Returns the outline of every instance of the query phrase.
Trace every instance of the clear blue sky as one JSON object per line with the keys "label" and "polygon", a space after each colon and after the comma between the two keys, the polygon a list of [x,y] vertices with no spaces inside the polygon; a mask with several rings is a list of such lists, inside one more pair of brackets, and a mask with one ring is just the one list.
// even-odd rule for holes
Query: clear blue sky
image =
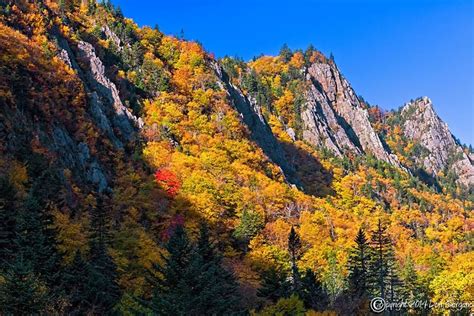
{"label": "clear blue sky", "polygon": [[292,49],[305,48],[311,43],[325,54],[333,53],[338,66],[357,92],[372,104],[377,104],[386,109],[396,108],[413,98],[426,95],[432,99],[438,113],[448,124],[455,136],[465,143],[474,144],[474,54],[473,49],[474,35],[473,31],[474,7],[472,0],[401,0],[397,1],[383,0],[325,0],[272,0],[214,1],[167,0],[163,1],[141,0],[113,0],[114,4],[119,5],[126,16],[132,18],[140,25],[157,25],[164,33],[178,35],[184,29],[185,38],[200,41],[207,50],[219,57],[226,55],[240,56],[246,60],[261,54],[277,54],[283,43],[287,43]]}

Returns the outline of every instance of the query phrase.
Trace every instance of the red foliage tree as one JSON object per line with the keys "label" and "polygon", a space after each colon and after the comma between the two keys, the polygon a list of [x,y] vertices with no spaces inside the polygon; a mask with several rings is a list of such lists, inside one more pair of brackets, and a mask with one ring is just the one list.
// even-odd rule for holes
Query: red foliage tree
{"label": "red foliage tree", "polygon": [[178,192],[180,188],[181,184],[179,180],[175,174],[171,171],[167,169],[160,169],[156,171],[155,175],[155,179],[160,186],[165,190],[169,197],[175,197]]}

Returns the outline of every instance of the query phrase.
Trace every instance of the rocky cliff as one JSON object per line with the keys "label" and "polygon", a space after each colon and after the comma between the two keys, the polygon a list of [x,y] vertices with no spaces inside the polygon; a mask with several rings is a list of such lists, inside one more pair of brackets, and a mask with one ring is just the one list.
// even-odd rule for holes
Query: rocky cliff
{"label": "rocky cliff", "polygon": [[370,124],[367,110],[362,105],[348,81],[342,76],[337,67],[332,61],[328,63],[314,63],[308,69],[306,77],[310,84],[306,97],[307,103],[303,117],[305,125],[303,135],[306,140],[316,145],[323,144],[339,156],[346,150],[359,154],[364,152],[372,154],[379,159],[398,166],[399,164],[395,156],[391,155],[383,146],[379,137]]}
{"label": "rocky cliff", "polygon": [[441,120],[434,110],[432,102],[427,96],[408,103],[404,106],[401,112],[403,133],[406,138],[423,146],[427,150],[425,155],[410,157],[414,160],[422,164],[427,172],[434,176],[443,171],[453,171],[458,178],[457,181],[466,186],[474,185],[474,167],[473,162],[469,155],[465,153],[460,145],[453,136],[450,131],[447,124]]}

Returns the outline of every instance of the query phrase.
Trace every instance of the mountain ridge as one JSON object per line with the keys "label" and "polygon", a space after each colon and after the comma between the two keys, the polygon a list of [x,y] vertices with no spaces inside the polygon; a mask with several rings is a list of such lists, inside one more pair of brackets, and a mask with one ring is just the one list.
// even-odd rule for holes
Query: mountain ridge
{"label": "mountain ridge", "polygon": [[[472,269],[471,233],[474,196],[469,184],[472,180],[472,162],[469,150],[458,144],[426,98],[417,99],[404,110],[386,112],[366,104],[355,92],[334,63],[315,49],[292,51],[284,46],[278,56],[262,56],[247,63],[230,57],[217,60],[198,43],[165,35],[156,28],[139,27],[108,2],[69,1],[3,1],[0,8],[0,205],[0,248],[0,303],[0,309],[22,313],[27,308],[5,293],[20,280],[31,283],[33,300],[25,297],[30,313],[65,314],[80,311],[93,314],[153,313],[155,306],[138,302],[152,302],[163,290],[149,280],[150,272],[169,261],[171,252],[188,247],[171,247],[177,241],[194,245],[192,269],[177,273],[173,282],[205,273],[217,277],[198,264],[206,256],[219,255],[211,265],[231,272],[238,301],[232,311],[263,312],[287,304],[301,309],[343,314],[366,313],[351,293],[350,266],[356,238],[363,230],[369,235],[381,230],[394,259],[387,263],[411,292],[406,295],[399,285],[391,289],[403,298],[416,295],[437,303],[446,303],[460,291],[468,293],[471,284],[463,279],[458,268]],[[286,281],[300,273],[323,298],[315,303],[300,293],[295,297],[285,293],[274,296],[262,294],[272,284],[287,291]],[[41,264],[45,254],[59,262],[56,268]],[[30,279],[15,278],[19,271],[27,271]],[[215,295],[193,294],[199,298],[220,297],[221,291]],[[57,273],[66,279],[55,283]]]}

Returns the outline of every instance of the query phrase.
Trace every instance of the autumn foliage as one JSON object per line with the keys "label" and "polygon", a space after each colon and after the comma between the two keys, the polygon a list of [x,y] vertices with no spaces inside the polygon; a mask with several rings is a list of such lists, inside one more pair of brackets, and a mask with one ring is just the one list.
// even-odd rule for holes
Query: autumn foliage
{"label": "autumn foliage", "polygon": [[[279,56],[263,56],[248,62],[228,57],[218,61],[198,43],[163,34],[158,28],[140,27],[105,2],[69,1],[20,1],[0,9],[0,208],[8,206],[15,217],[32,207],[36,199],[42,210],[28,215],[47,214],[46,224],[58,234],[41,240],[56,240],[60,264],[68,276],[93,262],[104,265],[98,271],[117,270],[107,285],[122,292],[101,305],[87,297],[83,299],[93,311],[83,309],[83,314],[107,312],[111,304],[118,313],[127,314],[138,309],[136,297],[152,298],[153,288],[147,281],[151,267],[163,263],[166,245],[178,226],[185,229],[193,241],[202,222],[209,224],[209,235],[227,270],[233,272],[243,295],[241,310],[253,310],[272,304],[272,298],[257,296],[262,281],[269,272],[297,276],[310,270],[329,299],[327,314],[340,307],[348,286],[348,262],[359,228],[374,231],[379,220],[386,224],[386,235],[393,247],[394,265],[400,272],[401,279],[434,302],[444,303],[458,299],[472,300],[472,259],[473,200],[451,190],[433,188],[406,170],[389,165],[368,155],[335,157],[322,148],[314,148],[301,140],[303,99],[307,86],[304,68],[313,63],[333,63],[314,48],[293,52],[287,49]],[[114,127],[105,132],[113,107],[102,104],[108,111],[98,111],[91,100],[97,93],[89,83],[90,70],[78,56],[79,41],[90,42],[105,67],[105,74],[116,86],[123,104],[144,123],[129,141],[122,139]],[[299,182],[291,185],[282,171],[255,142],[222,81],[216,74],[216,65],[221,65],[231,84],[240,90],[244,97],[257,102],[262,120],[266,120]],[[373,124],[404,165],[411,166],[407,153],[417,152],[417,146],[405,140],[399,128],[389,126],[390,117],[374,107],[369,112]],[[266,310],[270,312],[289,310],[302,312],[306,308],[296,295],[282,298]],[[36,266],[26,281],[34,283],[35,295],[42,295],[48,288],[41,269]],[[60,298],[67,306],[38,307],[29,314],[66,314],[75,298]],[[68,43],[76,70],[59,57],[64,53],[58,42],[58,37]],[[8,273],[0,269],[0,289],[13,273],[14,264],[22,265],[21,259],[9,262]],[[298,255],[288,252],[288,234],[299,235]],[[101,192],[87,177],[97,179],[101,169],[106,186]],[[1,239],[9,235],[0,230],[0,243],[15,245],[14,241]],[[1,217],[0,229],[9,229],[10,221]],[[106,25],[119,38],[118,42],[103,30]],[[76,294],[82,289],[74,287],[63,291]],[[28,231],[20,227],[18,237]],[[35,238],[26,238],[20,242],[31,242]]]}
{"label": "autumn foliage", "polygon": [[170,197],[175,197],[178,192],[180,188],[181,184],[177,176],[171,171],[167,169],[160,169],[155,172],[155,179],[158,184],[165,190]]}

